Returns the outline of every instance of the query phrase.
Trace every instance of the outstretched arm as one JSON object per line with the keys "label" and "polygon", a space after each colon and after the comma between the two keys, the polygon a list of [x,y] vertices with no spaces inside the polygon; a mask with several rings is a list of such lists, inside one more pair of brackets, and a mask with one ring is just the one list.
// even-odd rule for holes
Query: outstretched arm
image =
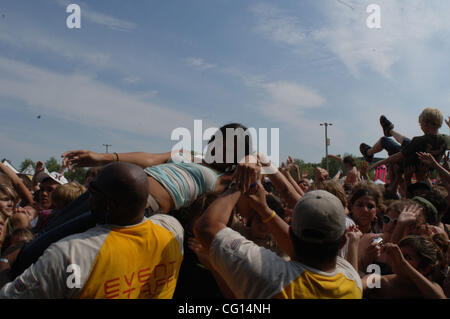
{"label": "outstretched arm", "polygon": [[385,251],[392,263],[402,270],[402,271],[415,285],[426,299],[447,299],[442,289],[438,284],[433,282],[428,279],[413,267],[404,257],[399,246],[395,244],[388,243],[383,246],[383,250]]}
{"label": "outstretched arm", "polygon": [[284,163],[282,163],[282,166],[280,170],[285,177],[292,186],[297,193],[301,196],[305,195],[303,191],[298,184],[293,178],[290,172],[290,166],[289,164],[286,168],[284,165]]}
{"label": "outstretched arm", "polygon": [[391,238],[391,243],[398,243],[403,237],[411,232],[414,228],[416,224],[417,217],[423,209],[419,204],[415,204],[411,206],[405,207],[399,216]]}
{"label": "outstretched arm", "polygon": [[[240,170],[242,171],[241,175],[259,176],[264,168],[264,173],[270,180],[276,190],[285,201],[286,201],[289,208],[293,208],[301,197],[301,195],[296,191],[292,185],[287,179],[270,161],[264,154],[258,153],[256,155],[258,163],[254,165],[238,167],[237,171]],[[245,179],[251,182],[252,183],[260,179],[258,178]],[[250,189],[250,187],[245,188],[247,189],[243,189],[244,193]],[[259,170],[258,175],[253,171]],[[245,174],[245,172],[249,172]]]}
{"label": "outstretched arm", "polygon": [[[436,169],[443,180],[450,181],[450,172],[440,165],[432,155],[428,153],[420,152],[416,153],[420,161],[425,164]],[[448,157],[445,158],[448,159]]]}
{"label": "outstretched arm", "polygon": [[360,172],[361,176],[365,181],[369,181],[370,180],[368,172],[368,163],[364,161],[362,161],[360,167]]}
{"label": "outstretched arm", "polygon": [[289,230],[289,225],[279,216],[272,210],[271,210],[267,204],[266,197],[266,193],[262,185],[258,183],[255,194],[247,195],[250,200],[250,204],[252,208],[256,211],[263,223],[266,223],[269,231],[274,237],[278,244],[285,253],[292,258],[294,251],[293,245],[290,237]]}
{"label": "outstretched arm", "polygon": [[296,173],[296,177],[295,179],[298,184],[300,182],[302,178],[301,176],[300,167],[296,164],[294,164],[295,171]]}
{"label": "outstretched arm", "polygon": [[241,195],[241,190],[237,187],[232,187],[226,191],[207,208],[203,215],[199,218],[194,227],[194,232],[195,236],[203,247],[204,247],[209,251],[211,243],[218,232],[225,228],[230,218],[233,209]]}
{"label": "outstretched arm", "polygon": [[348,246],[347,255],[346,253],[345,259],[354,267],[357,272],[359,271],[358,259],[359,259],[358,253],[359,243],[360,240],[363,235],[361,231],[359,230],[357,226],[351,226],[347,231],[346,236],[349,243]]}
{"label": "outstretched arm", "polygon": [[268,175],[269,178],[276,190],[285,201],[286,201],[289,208],[293,208],[296,204],[301,198],[302,196],[296,191],[292,185],[281,172],[277,170],[275,174]]}
{"label": "outstretched arm", "polygon": [[375,168],[384,164],[384,165],[392,163],[395,163],[402,160],[403,158],[403,153],[401,152],[397,152],[399,153],[394,154],[383,160],[371,165],[369,169],[370,170],[374,169]]}
{"label": "outstretched arm", "polygon": [[142,152],[122,153],[114,154],[116,153],[98,153],[87,150],[77,150],[73,151],[68,151],[63,154],[62,155],[64,165],[70,168],[103,166],[116,161],[128,162],[144,168],[165,163],[171,158],[171,152],[155,154]]}

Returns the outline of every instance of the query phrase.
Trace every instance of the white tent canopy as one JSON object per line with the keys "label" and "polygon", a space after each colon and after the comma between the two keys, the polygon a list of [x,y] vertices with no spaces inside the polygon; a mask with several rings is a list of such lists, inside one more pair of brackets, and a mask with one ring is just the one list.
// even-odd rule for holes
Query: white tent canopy
{"label": "white tent canopy", "polygon": [[14,168],[15,167],[11,165],[13,164],[10,164],[5,158],[4,160],[3,158],[2,163],[10,168],[17,174],[20,172]]}

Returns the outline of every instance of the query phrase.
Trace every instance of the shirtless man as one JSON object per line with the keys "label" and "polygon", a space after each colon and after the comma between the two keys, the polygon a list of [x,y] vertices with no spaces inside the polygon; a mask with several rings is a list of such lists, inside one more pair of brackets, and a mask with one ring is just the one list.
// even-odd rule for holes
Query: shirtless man
{"label": "shirtless man", "polygon": [[355,184],[361,182],[361,178],[360,173],[356,167],[356,165],[355,161],[351,156],[347,156],[342,159],[338,154],[338,156],[332,155],[329,154],[328,157],[335,159],[343,163],[347,170],[346,177],[344,182],[344,186],[351,189]]}

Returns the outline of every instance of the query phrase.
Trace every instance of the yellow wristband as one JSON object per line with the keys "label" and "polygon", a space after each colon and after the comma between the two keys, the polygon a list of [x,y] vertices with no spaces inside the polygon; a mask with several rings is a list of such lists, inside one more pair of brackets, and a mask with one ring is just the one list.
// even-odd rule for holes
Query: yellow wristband
{"label": "yellow wristband", "polygon": [[267,223],[273,219],[276,215],[276,213],[273,209],[271,216],[264,220],[262,220],[263,223]]}

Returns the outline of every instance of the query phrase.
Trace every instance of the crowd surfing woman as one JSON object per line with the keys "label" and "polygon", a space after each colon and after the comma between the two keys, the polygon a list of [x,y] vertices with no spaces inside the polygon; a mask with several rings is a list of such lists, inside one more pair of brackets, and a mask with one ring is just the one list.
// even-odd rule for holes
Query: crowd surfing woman
{"label": "crowd surfing woman", "polygon": [[[221,127],[213,136],[208,143],[207,155],[199,163],[194,161],[190,153],[182,152],[170,152],[159,154],[152,154],[140,152],[130,153],[106,153],[102,154],[84,150],[76,151],[69,151],[63,154],[63,166],[68,168],[85,167],[96,167],[117,161],[129,162],[142,167],[148,175],[149,187],[149,192],[146,216],[150,216],[156,213],[164,213],[175,212],[181,208],[190,206],[199,196],[208,192],[219,193],[224,191],[233,178],[240,181],[240,186],[244,191],[248,191],[253,181],[260,179],[260,169],[241,169],[245,167],[257,167],[256,163],[243,162],[242,159],[250,155],[252,149],[250,136],[247,128],[239,124],[233,123]],[[71,234],[82,232],[94,226],[95,222],[89,210],[89,195],[85,193],[63,211],[59,212],[59,221],[44,229],[45,236],[40,236],[20,253],[18,260],[22,259],[13,271],[18,273],[33,263],[50,244]],[[227,147],[227,140],[234,138],[234,147]]]}
{"label": "crowd surfing woman", "polygon": [[[90,151],[69,151],[63,154],[63,164],[69,167],[90,167],[101,166],[116,161],[122,161],[132,163],[142,167],[148,175],[149,187],[149,198],[148,202],[151,213],[161,212],[166,213],[172,210],[177,210],[183,207],[187,207],[195,201],[198,197],[207,192],[220,193],[227,187],[231,180],[234,169],[243,158],[238,155],[247,156],[251,151],[251,141],[246,128],[240,124],[233,123],[221,127],[208,143],[207,156],[199,162],[189,153],[183,152],[170,152],[159,154],[152,154],[140,152],[128,153],[97,153]],[[234,132],[241,132],[245,150],[243,154],[239,154],[237,149],[228,149],[225,140],[231,138],[229,129]],[[222,147],[222,158],[219,158],[218,147]],[[230,152],[232,156],[232,162],[226,162]]]}

